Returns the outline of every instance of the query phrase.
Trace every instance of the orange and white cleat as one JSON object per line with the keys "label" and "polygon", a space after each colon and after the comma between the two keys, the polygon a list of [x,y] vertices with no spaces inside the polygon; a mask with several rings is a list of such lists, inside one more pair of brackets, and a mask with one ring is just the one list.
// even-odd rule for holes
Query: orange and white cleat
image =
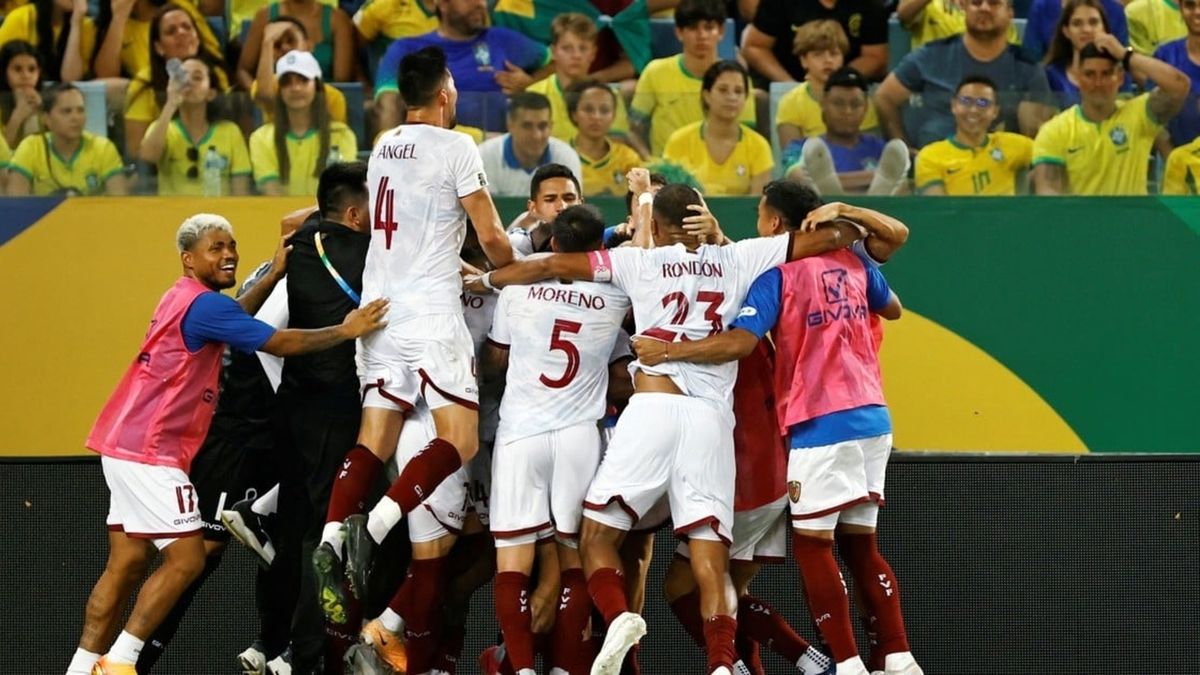
{"label": "orange and white cleat", "polygon": [[103,656],[92,668],[91,675],[137,675],[135,664],[114,662],[110,661],[107,656]]}
{"label": "orange and white cleat", "polygon": [[380,619],[376,618],[368,623],[359,634],[363,643],[371,648],[379,658],[383,662],[396,673],[400,675],[407,673],[408,662],[405,642],[401,634],[391,632],[385,627]]}

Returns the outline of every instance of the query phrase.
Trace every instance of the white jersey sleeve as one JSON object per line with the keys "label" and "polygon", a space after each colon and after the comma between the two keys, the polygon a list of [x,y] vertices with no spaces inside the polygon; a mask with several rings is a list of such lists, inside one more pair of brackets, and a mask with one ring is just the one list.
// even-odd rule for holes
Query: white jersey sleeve
{"label": "white jersey sleeve", "polygon": [[509,312],[507,307],[517,290],[524,287],[512,286],[500,291],[497,301],[489,334],[487,340],[500,346],[509,347],[512,342],[511,333],[509,329]]}
{"label": "white jersey sleeve", "polygon": [[750,275],[751,281],[763,273],[772,268],[788,262],[792,239],[792,234],[782,234],[770,237],[762,237],[738,241],[730,246],[737,252],[739,269]]}
{"label": "white jersey sleeve", "polygon": [[630,359],[634,358],[634,354],[632,350],[630,336],[623,328],[619,330],[611,352],[609,356],[609,365],[625,359]]}
{"label": "white jersey sleeve", "polygon": [[603,418],[606,408],[609,363],[622,321],[630,306],[629,298],[611,285],[587,282],[546,281],[526,286],[513,286],[503,289],[491,338],[498,343],[508,337],[509,351],[507,383],[501,406],[497,442],[506,442]]}

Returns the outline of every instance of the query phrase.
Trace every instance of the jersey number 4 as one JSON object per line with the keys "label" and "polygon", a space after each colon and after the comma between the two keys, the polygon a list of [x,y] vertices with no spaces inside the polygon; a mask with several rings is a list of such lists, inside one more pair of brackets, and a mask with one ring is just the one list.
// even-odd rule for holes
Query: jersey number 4
{"label": "jersey number 4", "polygon": [[399,227],[394,218],[394,189],[389,188],[390,177],[384,176],[380,180],[376,196],[373,223],[373,230],[383,230],[385,237],[385,248],[390,249],[392,241],[392,233]]}
{"label": "jersey number 4", "polygon": [[578,373],[580,365],[580,354],[575,344],[568,340],[563,336],[578,334],[582,328],[582,323],[561,319],[556,319],[554,325],[549,347],[550,351],[562,351],[567,356],[567,364],[564,373],[557,378],[551,379],[545,374],[540,375],[539,381],[546,386],[552,388],[563,388],[572,382]]}

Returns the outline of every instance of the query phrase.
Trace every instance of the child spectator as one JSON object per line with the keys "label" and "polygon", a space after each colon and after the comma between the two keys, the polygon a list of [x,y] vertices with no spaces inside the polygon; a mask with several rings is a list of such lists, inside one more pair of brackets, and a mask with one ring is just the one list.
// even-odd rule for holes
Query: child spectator
{"label": "child spectator", "polygon": [[[264,30],[263,45],[269,45],[270,49],[261,49],[255,79],[250,88],[251,96],[262,112],[264,121],[271,122],[276,93],[276,79],[273,66],[285,55],[293,50],[310,52],[306,29],[300,21],[288,16],[282,16],[266,26]],[[323,86],[326,104],[332,121],[345,123],[347,119],[345,96],[336,87],[324,81]]]}
{"label": "child spectator", "polygon": [[[140,156],[143,161],[156,165],[158,170],[158,194],[203,196],[246,195],[250,193],[251,166],[246,144],[237,125],[217,118],[215,101],[217,96],[216,79],[209,65],[197,58],[183,62],[185,81],[172,80],[168,85],[167,97],[159,118],[150,126],[140,148]],[[214,160],[220,164],[219,182],[215,185],[209,183],[209,163]]]}
{"label": "child spectator", "polygon": [[16,147],[24,137],[44,131],[44,121],[41,114],[41,96],[39,92],[41,83],[40,55],[32,45],[25,41],[15,40],[0,47],[0,73],[4,73],[0,85],[0,122],[4,127],[3,136],[10,147]]}
{"label": "child spectator", "polygon": [[741,121],[746,102],[750,99],[750,82],[748,72],[737,61],[718,61],[704,73],[700,95],[704,120],[685,125],[674,132],[666,143],[663,159],[680,165],[700,182],[706,196],[759,195],[769,180],[774,163],[769,142]]}
{"label": "child spectator", "polygon": [[[836,21],[826,19],[809,22],[796,30],[795,51],[805,72],[805,82],[788,92],[780,101],[776,115],[776,121],[779,144],[782,148],[799,139],[823,134],[825,130],[820,107],[828,77],[844,65],[844,59],[849,49],[849,41],[844,31]],[[862,127],[864,131],[872,130],[880,126],[873,106],[869,101]]]}
{"label": "child spectator", "polygon": [[113,142],[85,131],[86,113],[83,94],[73,85],[65,83],[54,86],[44,93],[43,103],[48,131],[26,137],[16,149],[9,163],[8,194],[12,196],[39,195],[123,195],[127,193],[127,184],[120,155]]}
{"label": "child spectator", "polygon": [[249,90],[259,70],[260,54],[263,50],[266,25],[277,21],[283,16],[293,17],[303,24],[311,52],[321,69],[321,80],[331,82],[346,82],[354,79],[355,69],[355,31],[349,16],[339,8],[313,0],[282,0],[271,3],[257,12],[250,26],[238,65],[238,81],[241,86]]}
{"label": "child spectator", "polygon": [[[151,67],[151,26],[160,7],[164,4],[163,0],[106,0],[101,2],[97,20],[98,46],[93,66],[95,77],[102,78],[134,77]],[[200,39],[201,47],[212,59],[219,61],[223,58],[221,45],[211,27],[195,3],[190,0],[182,0],[175,6],[190,15]]]}
{"label": "child spectator", "polygon": [[88,73],[96,46],[96,30],[91,18],[87,16],[87,0],[36,0],[29,4],[18,7],[7,14],[0,26],[0,46],[14,40],[22,40],[31,44],[38,50],[47,79],[63,82],[72,82],[83,79]]}
{"label": "child spectator", "polygon": [[572,85],[566,94],[567,113],[577,132],[571,142],[581,162],[583,190],[586,197],[606,195],[613,196],[625,196],[628,191],[624,175],[631,169],[642,165],[641,157],[633,148],[610,138],[611,128],[621,98],[607,85],[594,80],[583,80]]}
{"label": "child spectator", "polygon": [[344,124],[330,120],[321,83],[321,69],[314,56],[309,52],[293,51],[285,55],[276,65],[278,87],[274,109],[274,122],[263,125],[251,135],[249,147],[255,182],[261,192],[270,195],[315,196],[320,172],[330,163],[357,157],[357,143],[353,132]]}
{"label": "child spectator", "polygon": [[[667,141],[676,130],[704,119],[700,98],[701,79],[713,64],[718,63],[717,46],[723,37],[727,15],[724,3],[720,0],[682,0],[675,11],[676,35],[682,45],[682,54],[653,60],[646,66],[638,80],[631,104],[631,124],[633,132],[648,142],[650,153],[655,156],[662,155]],[[752,128],[756,118],[754,98],[748,95],[738,119]]]}
{"label": "child spectator", "polygon": [[[1063,7],[1057,29],[1046,56],[1046,78],[1051,91],[1055,93],[1059,107],[1067,108],[1080,102],[1080,94],[1078,84],[1080,76],[1079,52],[1084,46],[1093,42],[1098,35],[1110,33],[1110,25],[1100,0],[1067,0]],[[1121,90],[1126,91],[1132,89],[1132,82],[1127,73]]]}

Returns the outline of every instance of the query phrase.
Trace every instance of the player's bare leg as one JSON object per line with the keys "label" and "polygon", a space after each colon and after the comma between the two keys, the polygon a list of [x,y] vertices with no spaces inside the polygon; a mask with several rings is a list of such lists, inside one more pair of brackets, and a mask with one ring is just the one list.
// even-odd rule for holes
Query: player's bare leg
{"label": "player's bare leg", "polygon": [[592,666],[591,675],[614,675],[618,673],[626,653],[646,632],[645,622],[639,615],[630,611],[628,601],[625,595],[625,583],[622,572],[623,566],[619,551],[627,533],[621,529],[605,525],[585,516],[582,523],[580,543],[589,594],[608,625],[605,640]]}
{"label": "player's bare leg", "polygon": [[[878,550],[874,527],[859,524],[839,523],[836,532],[838,551],[854,579],[855,586],[866,608],[862,615],[871,617],[875,630],[880,664],[887,675],[920,675],[922,671],[911,653],[901,610],[899,583],[894,572]],[[871,508],[877,511],[878,507],[872,504],[853,509]]]}
{"label": "player's bare leg", "polygon": [[364,628],[362,638],[394,671],[421,673],[429,672],[433,667],[437,652],[444,596],[447,583],[447,558],[457,539],[452,533],[430,541],[412,543],[412,556],[407,575],[382,615]]}
{"label": "player's bare leg", "polygon": [[641,613],[644,607],[645,595],[645,585],[653,555],[654,530],[634,530],[627,533],[619,549],[619,554],[622,561],[625,578],[625,587],[629,608],[636,613]]}
{"label": "player's bare leg", "polygon": [[119,531],[109,531],[110,550],[105,569],[92,590],[86,606],[84,624],[76,655],[67,673],[90,673],[95,662],[110,646],[115,635],[126,604],[136,584],[142,579],[153,553],[152,545],[148,540],[132,538]]}
{"label": "player's bare leg", "polygon": [[735,615],[737,599],[729,574],[728,547],[724,542],[697,538],[693,536],[688,541],[691,569],[698,589],[701,615],[704,620],[703,631],[708,659],[708,673],[731,671],[736,657],[735,642],[737,627]]}

